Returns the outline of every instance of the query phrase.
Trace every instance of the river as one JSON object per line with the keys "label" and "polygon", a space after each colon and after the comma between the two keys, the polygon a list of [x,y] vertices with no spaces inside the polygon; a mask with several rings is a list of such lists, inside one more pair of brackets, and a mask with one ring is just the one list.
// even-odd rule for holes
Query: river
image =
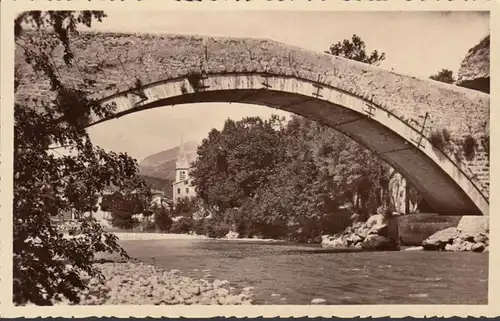
{"label": "river", "polygon": [[234,288],[254,287],[254,304],[310,304],[312,299],[319,298],[326,300],[326,304],[487,304],[488,292],[488,253],[463,253],[415,251],[385,252],[327,253],[317,246],[278,243],[237,241],[231,240],[164,240],[120,241],[132,258],[167,269],[177,269],[187,276],[199,278],[213,278],[229,280]]}

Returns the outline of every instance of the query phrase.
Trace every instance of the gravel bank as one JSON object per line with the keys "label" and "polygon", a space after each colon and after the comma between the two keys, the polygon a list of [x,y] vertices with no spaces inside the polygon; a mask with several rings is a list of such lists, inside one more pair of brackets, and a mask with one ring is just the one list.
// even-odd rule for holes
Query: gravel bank
{"label": "gravel bank", "polygon": [[144,233],[122,232],[111,232],[114,234],[121,240],[125,241],[132,240],[159,240],[182,239],[208,239],[206,236],[200,235],[181,234],[161,233]]}
{"label": "gravel bank", "polygon": [[[212,282],[202,279],[198,280],[182,276],[179,270],[166,271],[150,264],[128,262],[120,263],[98,263],[94,264],[102,271],[105,279],[103,283],[96,278],[87,278],[89,288],[80,294],[81,305],[117,305],[121,304],[136,305],[173,305],[177,304],[188,305],[196,304],[201,305],[232,305],[251,304],[251,289],[247,288],[238,293],[234,289],[229,287],[229,281],[216,279]],[[67,300],[57,303],[67,305]]]}

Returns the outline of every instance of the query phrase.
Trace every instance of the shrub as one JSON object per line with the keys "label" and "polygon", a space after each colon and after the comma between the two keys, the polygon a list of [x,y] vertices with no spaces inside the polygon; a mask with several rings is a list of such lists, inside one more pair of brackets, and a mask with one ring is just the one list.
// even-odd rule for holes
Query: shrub
{"label": "shrub", "polygon": [[451,135],[449,131],[444,128],[440,130],[433,130],[430,135],[429,140],[433,146],[442,151],[445,152],[449,146],[451,139]]}
{"label": "shrub", "polygon": [[206,229],[206,224],[207,219],[201,219],[197,220],[193,220],[193,224],[192,231],[198,235],[205,235],[207,234]]}
{"label": "shrub", "polygon": [[462,146],[463,152],[466,159],[470,161],[474,158],[476,151],[478,145],[476,139],[470,135],[467,135],[463,141]]}
{"label": "shrub", "polygon": [[186,217],[181,217],[180,219],[174,222],[173,223],[170,229],[171,234],[172,233],[179,234],[186,234],[192,231],[193,229],[194,224],[194,220],[192,218]]}
{"label": "shrub", "polygon": [[489,157],[490,143],[489,135],[484,135],[481,140],[481,144],[483,148]]}
{"label": "shrub", "polygon": [[162,207],[158,207],[153,209],[154,221],[155,226],[159,231],[166,232],[170,230],[173,221],[167,208]]}
{"label": "shrub", "polygon": [[110,222],[113,227],[115,227],[123,229],[131,229],[137,226],[140,222],[129,212],[124,210],[118,209],[111,211],[111,218]]}
{"label": "shrub", "polygon": [[231,225],[222,222],[218,222],[212,219],[209,219],[205,220],[205,232],[208,237],[213,238],[222,238],[226,236],[231,230]]}
{"label": "shrub", "polygon": [[153,232],[157,231],[156,223],[148,220],[143,223],[143,231],[149,232]]}

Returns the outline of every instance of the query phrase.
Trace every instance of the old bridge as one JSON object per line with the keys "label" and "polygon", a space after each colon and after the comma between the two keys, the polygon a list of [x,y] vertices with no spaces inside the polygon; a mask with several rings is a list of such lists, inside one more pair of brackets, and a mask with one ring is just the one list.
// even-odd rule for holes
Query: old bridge
{"label": "old bridge", "polygon": [[[413,78],[333,56],[310,51],[269,40],[255,39],[220,38],[174,35],[83,33],[73,45],[76,60],[71,67],[64,66],[60,52],[53,52],[51,58],[58,67],[58,73],[66,80],[81,88],[91,87],[90,95],[105,104],[116,104],[116,112],[113,117],[100,118],[93,115],[92,124],[150,108],[200,102],[234,102],[263,105],[288,111],[319,121],[347,135],[374,151],[419,189],[429,204],[440,214],[457,215],[489,215],[489,159],[481,142],[489,135],[489,95],[455,86]],[[46,83],[42,85],[36,76],[26,70],[16,98],[43,94]],[[443,130],[448,133],[437,147],[433,134]],[[468,153],[464,158],[463,141],[468,141],[474,148],[472,156]],[[16,65],[22,64],[18,48]]]}

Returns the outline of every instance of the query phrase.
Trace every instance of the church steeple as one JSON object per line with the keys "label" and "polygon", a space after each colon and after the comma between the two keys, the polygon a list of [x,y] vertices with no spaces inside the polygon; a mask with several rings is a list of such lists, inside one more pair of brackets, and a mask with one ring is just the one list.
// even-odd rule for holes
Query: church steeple
{"label": "church steeple", "polygon": [[187,157],[185,152],[183,139],[183,135],[181,132],[181,142],[179,148],[179,152],[176,163],[176,168],[179,169],[185,169],[189,168]]}

